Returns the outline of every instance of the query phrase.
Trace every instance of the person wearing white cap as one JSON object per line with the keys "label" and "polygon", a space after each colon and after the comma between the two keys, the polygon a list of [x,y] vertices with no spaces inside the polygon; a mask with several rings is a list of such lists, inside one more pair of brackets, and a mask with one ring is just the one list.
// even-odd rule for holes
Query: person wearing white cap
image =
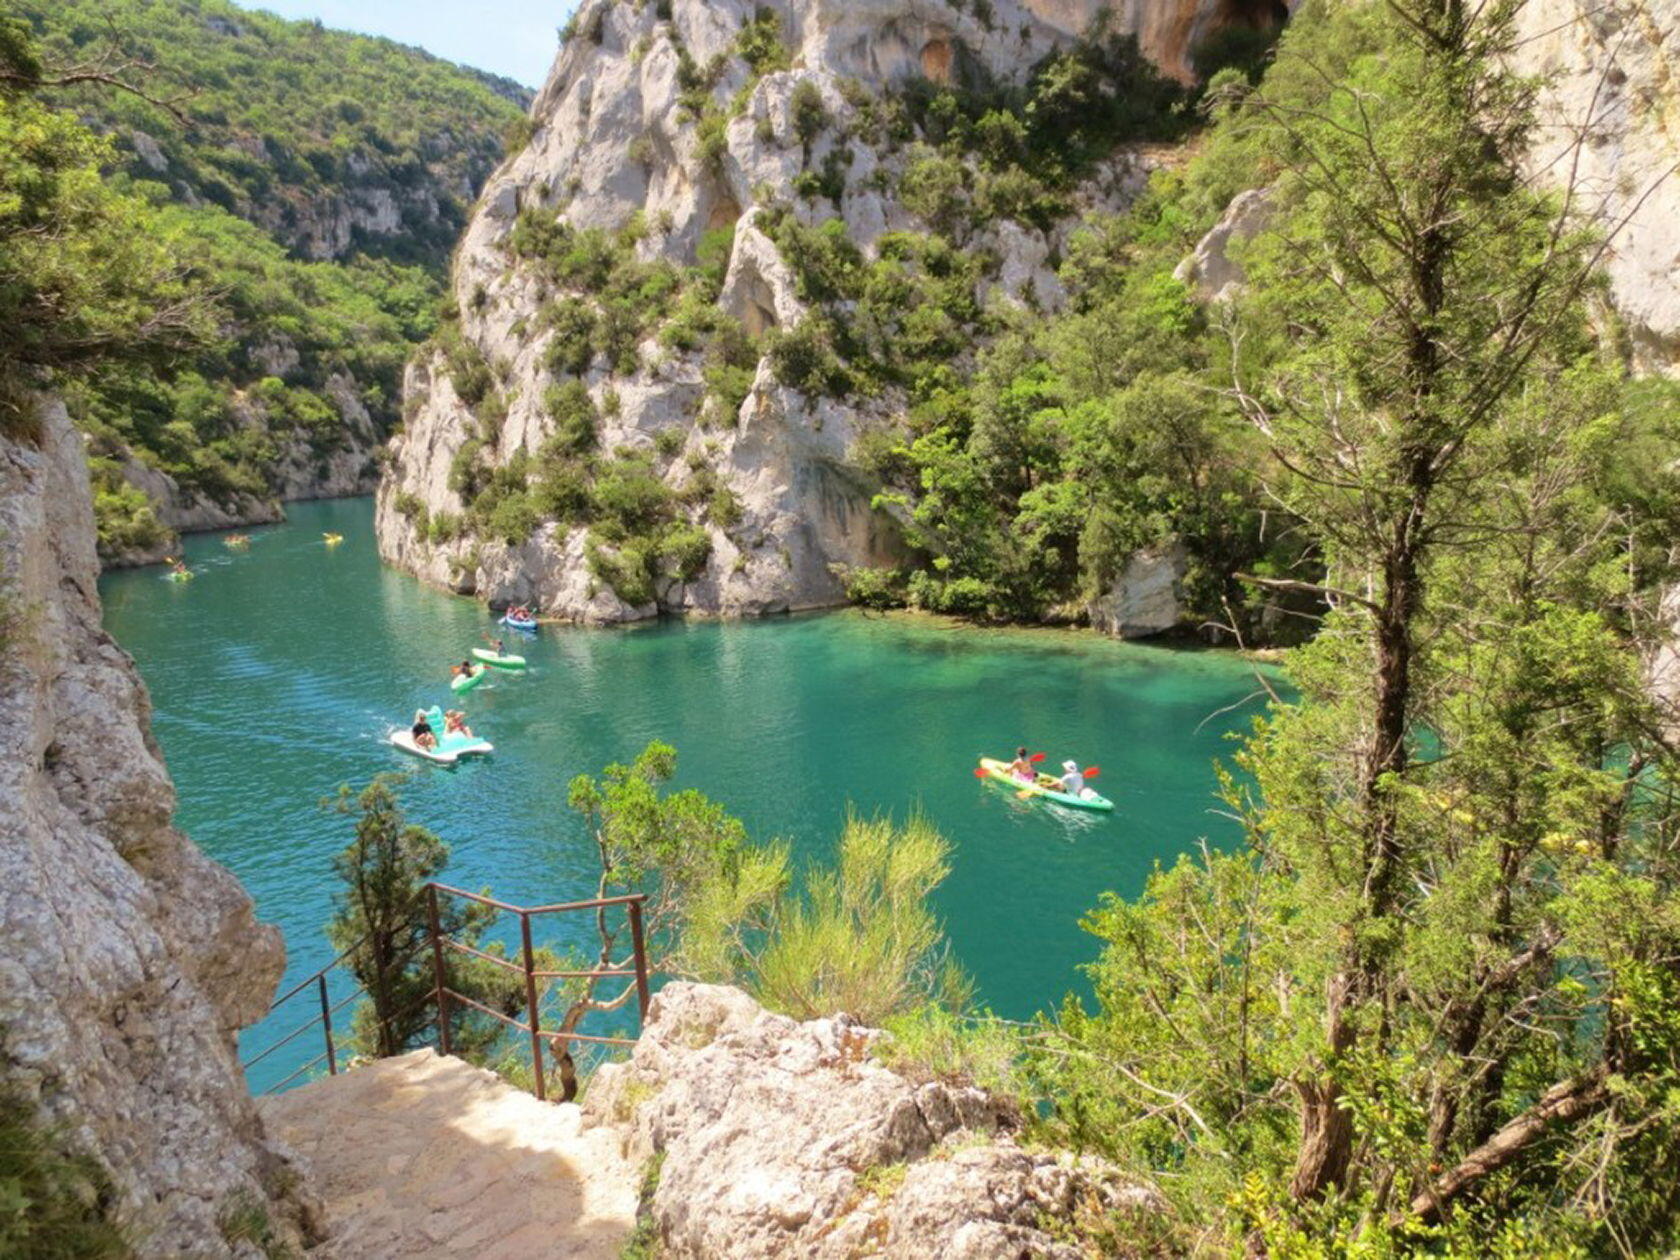
{"label": "person wearing white cap", "polygon": [[1065,773],[1059,780],[1061,791],[1070,796],[1076,797],[1082,797],[1085,787],[1084,777],[1076,761],[1070,760],[1065,760],[1062,767]]}

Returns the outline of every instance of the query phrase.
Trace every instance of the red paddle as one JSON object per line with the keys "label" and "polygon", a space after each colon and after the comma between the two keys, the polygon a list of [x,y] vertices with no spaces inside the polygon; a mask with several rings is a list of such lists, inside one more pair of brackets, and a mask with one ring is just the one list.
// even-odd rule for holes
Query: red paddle
{"label": "red paddle", "polygon": [[1101,768],[1097,766],[1093,766],[1086,769],[1083,773],[1084,777],[1088,779],[1096,778],[1101,774]]}

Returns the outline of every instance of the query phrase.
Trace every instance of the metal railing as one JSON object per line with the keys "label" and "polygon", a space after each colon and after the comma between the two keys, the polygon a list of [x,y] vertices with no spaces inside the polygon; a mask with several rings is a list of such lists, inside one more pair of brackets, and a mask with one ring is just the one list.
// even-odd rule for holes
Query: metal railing
{"label": "metal railing", "polygon": [[[599,1036],[558,1029],[545,1033],[541,1024],[539,980],[634,978],[639,1018],[645,1019],[651,995],[643,926],[643,895],[637,894],[531,907],[519,906],[432,881],[422,888],[435,983],[423,1000],[435,1004],[434,1026],[439,1053],[452,1054],[450,1002],[465,1006],[529,1037],[533,1071],[533,1091],[538,1099],[545,1099],[547,1069],[543,1049],[545,1036],[555,1053],[562,1053],[569,1042],[606,1045],[634,1045],[634,1038]],[[632,955],[619,964],[586,969],[538,969],[531,925],[533,917],[591,911],[598,913],[621,906],[625,908],[631,937]],[[247,1072],[318,1025],[321,1029],[324,1051],[261,1092],[274,1094],[325,1061],[330,1076],[338,1073],[338,1056],[331,1017],[368,992],[360,983],[335,1003],[331,999],[327,977],[366,944],[366,936],[275,999],[264,1018],[272,1018],[283,1005],[314,989],[320,1011],[242,1063]],[[518,962],[453,939],[442,931],[439,895],[464,899],[520,919],[520,958]],[[445,951],[460,953],[524,976],[526,1019],[523,1023],[460,992],[449,985]]]}

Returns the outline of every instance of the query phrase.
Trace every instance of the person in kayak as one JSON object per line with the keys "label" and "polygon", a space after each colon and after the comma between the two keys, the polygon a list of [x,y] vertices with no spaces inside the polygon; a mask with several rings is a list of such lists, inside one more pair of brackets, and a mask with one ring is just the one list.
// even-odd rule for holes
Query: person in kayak
{"label": "person in kayak", "polygon": [[446,713],[446,735],[459,735],[464,738],[469,739],[474,738],[471,730],[466,721],[466,716],[463,711],[451,710]]}
{"label": "person in kayak", "polygon": [[411,730],[411,734],[416,746],[422,749],[431,750],[435,748],[437,742],[435,733],[430,725],[428,717],[424,710],[417,710]]}
{"label": "person in kayak", "polygon": [[1009,771],[1012,776],[1025,783],[1035,783],[1037,777],[1026,748],[1023,746],[1018,748],[1015,760],[1010,764]]}
{"label": "person in kayak", "polygon": [[1067,795],[1077,798],[1082,798],[1085,790],[1084,776],[1076,762],[1072,760],[1065,760],[1062,766],[1064,774],[1058,782],[1060,790]]}
{"label": "person in kayak", "polygon": [[462,664],[452,667],[451,671],[452,677],[463,676],[471,676],[473,672],[473,666],[470,660],[463,660]]}

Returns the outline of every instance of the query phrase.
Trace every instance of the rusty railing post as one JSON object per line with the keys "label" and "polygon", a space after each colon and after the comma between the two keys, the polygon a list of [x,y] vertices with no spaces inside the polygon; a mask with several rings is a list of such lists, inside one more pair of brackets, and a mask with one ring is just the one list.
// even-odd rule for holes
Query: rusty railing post
{"label": "rusty railing post", "polygon": [[522,911],[520,915],[529,1027],[534,1071],[534,1093],[539,1102],[545,1100],[545,1064],[541,1041],[537,990],[534,972],[534,955],[529,912]]}
{"label": "rusty railing post", "polygon": [[436,885],[430,882],[427,886],[429,925],[433,954],[440,1051],[444,1055],[452,1054],[447,1005],[447,990]]}
{"label": "rusty railing post", "polygon": [[640,1018],[645,1021],[650,1000],[647,965],[645,951],[641,901],[629,901],[628,908],[632,936]]}
{"label": "rusty railing post", "polygon": [[331,1011],[324,970],[317,977],[327,1057],[330,1075],[336,1075],[336,1061],[331,1020]]}

